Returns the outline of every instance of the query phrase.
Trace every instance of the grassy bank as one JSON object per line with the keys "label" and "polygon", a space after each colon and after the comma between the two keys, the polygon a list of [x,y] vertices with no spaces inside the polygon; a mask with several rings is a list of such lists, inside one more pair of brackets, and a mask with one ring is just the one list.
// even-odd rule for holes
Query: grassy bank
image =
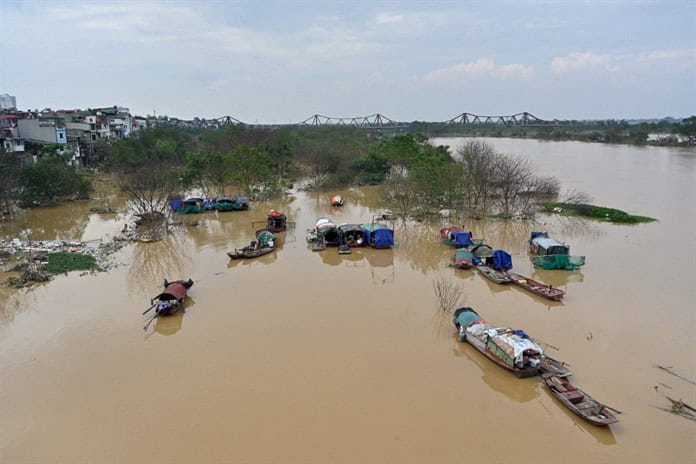
{"label": "grassy bank", "polygon": [[647,223],[657,221],[654,218],[643,216],[632,215],[617,209],[609,208],[586,204],[572,204],[560,202],[546,202],[542,204],[542,211],[549,213],[558,213],[568,216],[578,216],[622,224],[630,224]]}
{"label": "grassy bank", "polygon": [[44,270],[51,273],[62,273],[77,270],[90,270],[96,268],[96,262],[94,257],[77,253],[61,252],[57,252],[48,254],[48,263],[45,265]]}

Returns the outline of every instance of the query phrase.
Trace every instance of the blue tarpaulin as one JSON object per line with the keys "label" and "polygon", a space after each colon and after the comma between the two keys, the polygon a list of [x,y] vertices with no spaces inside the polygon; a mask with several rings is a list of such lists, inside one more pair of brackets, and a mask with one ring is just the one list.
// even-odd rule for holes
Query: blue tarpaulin
{"label": "blue tarpaulin", "polygon": [[475,244],[471,239],[471,232],[454,231],[450,233],[450,239],[453,245],[458,247],[469,246]]}
{"label": "blue tarpaulin", "polygon": [[512,259],[510,254],[503,250],[494,250],[492,256],[492,267],[497,270],[508,270],[512,268]]}
{"label": "blue tarpaulin", "polygon": [[183,205],[183,201],[179,199],[175,199],[177,200],[171,200],[170,202],[170,206],[173,211],[178,211]]}
{"label": "blue tarpaulin", "polygon": [[364,224],[362,227],[367,243],[374,248],[389,248],[393,246],[394,242],[392,230],[380,224]]}

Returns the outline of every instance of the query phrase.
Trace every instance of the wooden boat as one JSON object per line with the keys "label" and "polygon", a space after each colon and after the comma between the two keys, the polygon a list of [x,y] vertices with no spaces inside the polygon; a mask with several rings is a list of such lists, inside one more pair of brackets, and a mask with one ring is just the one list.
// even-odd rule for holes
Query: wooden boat
{"label": "wooden boat", "polygon": [[505,272],[496,270],[491,267],[483,265],[478,265],[477,269],[483,276],[497,284],[508,284],[512,282],[512,280],[509,275]]}
{"label": "wooden boat", "polygon": [[234,211],[247,210],[249,207],[249,198],[242,196],[237,196],[235,197],[222,197],[218,199],[215,204],[215,209],[221,212]]}
{"label": "wooden boat", "polygon": [[341,237],[342,242],[347,244],[350,247],[362,247],[366,245],[365,235],[363,231],[361,226],[357,224],[343,224],[338,227],[339,233]]}
{"label": "wooden boat", "polygon": [[339,246],[341,243],[341,236],[337,227],[330,218],[324,217],[320,217],[317,221],[314,229],[308,231],[307,240],[310,243],[321,240],[325,246]]}
{"label": "wooden boat", "polygon": [[392,221],[383,219],[378,215],[373,215],[372,222],[364,224],[361,226],[367,245],[379,249],[384,249],[393,247],[394,243],[394,226]]}
{"label": "wooden boat", "polygon": [[534,266],[549,270],[555,269],[576,270],[585,264],[585,256],[570,256],[570,247],[567,245],[549,237],[546,232],[537,231],[533,231],[528,244],[530,253],[533,257]]}
{"label": "wooden boat", "polygon": [[192,279],[169,282],[165,278],[163,292],[152,298],[150,302],[151,306],[143,312],[143,316],[153,309],[156,311],[143,328],[146,331],[151,322],[158,317],[167,316],[174,314],[181,308],[183,301],[187,294],[188,289],[193,285]]}
{"label": "wooden boat", "polygon": [[462,247],[472,247],[483,244],[483,240],[474,240],[472,237],[472,233],[455,226],[440,229],[442,243],[451,246],[459,248]]}
{"label": "wooden boat", "polygon": [[474,256],[472,252],[464,248],[459,248],[456,252],[453,258],[453,266],[459,269],[471,269],[474,265]]}
{"label": "wooden boat", "polygon": [[513,272],[507,272],[508,276],[512,279],[512,283],[528,291],[538,295],[552,300],[559,301],[565,296],[565,292],[557,288],[545,284]]}
{"label": "wooden boat", "polygon": [[275,250],[275,235],[266,229],[261,229],[256,232],[256,240],[251,241],[249,245],[238,248],[226,254],[232,259],[247,259],[259,257],[269,253]]}
{"label": "wooden boat", "polygon": [[334,195],[336,196],[332,196],[330,200],[332,206],[336,207],[340,207],[344,205],[344,199],[339,195]]}
{"label": "wooden boat", "polygon": [[203,200],[199,198],[190,198],[182,201],[180,207],[175,211],[182,214],[196,214],[201,213],[205,211],[203,204]]}
{"label": "wooden boat", "polygon": [[619,412],[597,401],[585,392],[574,386],[564,377],[552,374],[543,374],[542,379],[551,392],[560,402],[577,415],[591,424],[599,426],[606,426],[610,424],[618,422],[618,418],[614,414]]}
{"label": "wooden boat", "polygon": [[510,371],[520,378],[531,377],[539,374],[541,362],[543,361],[543,350],[526,334],[522,331],[496,327],[484,320],[471,307],[465,307],[455,310],[453,322],[458,331],[460,341],[466,341],[492,361],[505,369]]}
{"label": "wooden boat", "polygon": [[289,223],[285,214],[282,213],[273,209],[271,209],[267,215],[266,221],[253,221],[251,225],[265,223],[267,230],[274,233],[286,231],[289,225],[294,227],[294,223]]}

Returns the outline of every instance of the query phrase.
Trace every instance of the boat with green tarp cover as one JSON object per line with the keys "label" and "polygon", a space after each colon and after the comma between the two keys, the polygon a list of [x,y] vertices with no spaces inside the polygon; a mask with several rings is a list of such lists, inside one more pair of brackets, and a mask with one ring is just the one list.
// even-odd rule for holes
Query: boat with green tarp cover
{"label": "boat with green tarp cover", "polygon": [[471,269],[474,265],[474,261],[475,257],[472,252],[464,248],[459,248],[456,252],[453,258],[453,264],[455,268],[462,269]]}
{"label": "boat with green tarp cover", "polygon": [[532,231],[529,243],[529,251],[533,258],[533,262],[535,266],[546,270],[553,270],[557,269],[566,270],[576,270],[585,264],[585,256],[570,256],[570,247],[567,245],[549,237],[546,232],[536,231]]}
{"label": "boat with green tarp cover", "polygon": [[256,232],[256,240],[251,241],[249,245],[242,247],[235,248],[233,251],[226,253],[232,259],[245,259],[258,257],[269,253],[275,250],[276,238],[273,233],[265,229],[261,229]]}

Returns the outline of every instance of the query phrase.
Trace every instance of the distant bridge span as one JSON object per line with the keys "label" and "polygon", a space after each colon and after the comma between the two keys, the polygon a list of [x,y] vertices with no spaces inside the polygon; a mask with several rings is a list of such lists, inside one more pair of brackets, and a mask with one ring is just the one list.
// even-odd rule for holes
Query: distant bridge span
{"label": "distant bridge span", "polygon": [[[405,129],[414,123],[396,121],[380,113],[376,113],[368,116],[350,117],[333,117],[316,114],[298,123],[282,124],[247,124],[238,119],[231,116],[225,116],[209,119],[195,117],[191,120],[163,117],[151,119],[152,125],[166,125],[185,128],[202,128],[215,129],[226,126],[243,125],[259,127],[304,126],[343,126],[361,128],[386,129]],[[510,115],[493,116],[489,115],[480,115],[464,112],[453,118],[443,122],[433,122],[437,124],[461,125],[472,124],[487,124],[513,126],[525,126],[556,125],[561,122],[557,120],[543,120],[528,112],[523,112]]]}
{"label": "distant bridge span", "polygon": [[465,112],[445,122],[448,124],[488,124],[511,125],[525,126],[534,125],[545,125],[557,123],[559,121],[547,121],[539,118],[528,112],[517,113],[512,115],[500,116],[477,115]]}

